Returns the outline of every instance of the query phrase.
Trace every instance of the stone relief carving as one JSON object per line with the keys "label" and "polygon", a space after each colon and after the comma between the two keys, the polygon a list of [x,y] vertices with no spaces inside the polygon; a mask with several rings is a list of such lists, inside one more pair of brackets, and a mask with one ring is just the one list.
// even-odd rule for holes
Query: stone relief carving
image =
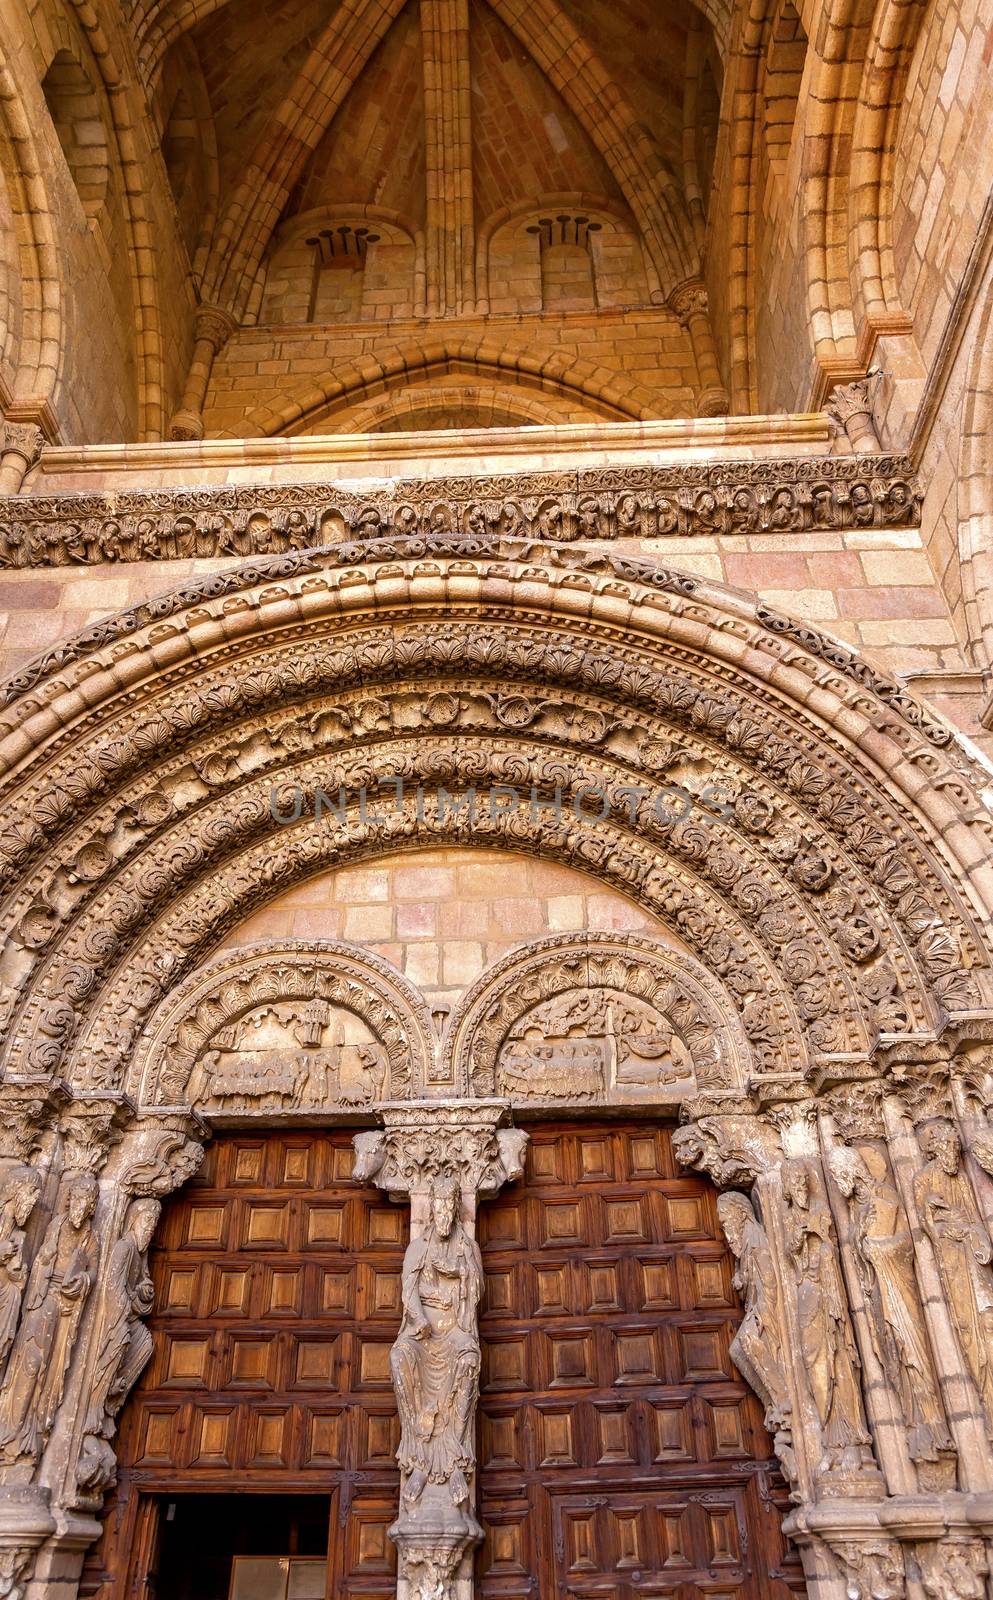
{"label": "stone relief carving", "polygon": [[[899,1399],[908,1432],[909,1454],[916,1463],[936,1464],[953,1448],[933,1369],[915,1274],[913,1241],[896,1190],[888,1180],[885,1158],[875,1151],[863,1154],[851,1147],[838,1147],[829,1155],[829,1168],[850,1209],[854,1252],[867,1310],[874,1353],[888,1384]],[[937,1477],[932,1486],[946,1486]]]}
{"label": "stone relief carving", "polygon": [[361,948],[338,943],[289,941],[282,946],[246,947],[223,956],[173,996],[137,1069],[143,1076],[142,1094],[164,1103],[188,1103],[208,1115],[270,1116],[281,1113],[369,1108],[388,1094],[407,1094],[423,1077],[426,1055],[434,1046],[425,1002],[390,963]]}
{"label": "stone relief carving", "polygon": [[480,1368],[478,1309],[483,1283],[482,1259],[473,1233],[477,1202],[521,1174],[526,1132],[499,1126],[509,1109],[505,1101],[437,1101],[382,1106],[383,1132],[356,1134],[354,1177],[411,1199],[411,1236],[402,1267],[402,1323],[389,1361],[402,1429],[397,1457],[401,1472],[400,1510],[389,1534],[399,1549],[398,1600],[472,1600],[471,1553],[483,1534],[475,1513],[475,1418]]}
{"label": "stone relief carving", "polygon": [[0,1397],[0,1481],[26,1481],[46,1443],[62,1399],[66,1376],[97,1264],[97,1246],[92,1221],[98,1195],[97,1182],[90,1172],[70,1172],[63,1180],[56,1208],[33,1264],[24,1297],[22,1317],[10,1357],[8,1377]]}
{"label": "stone relief carving", "polygon": [[3,1175],[0,1205],[0,1376],[3,1373],[19,1321],[22,1298],[28,1275],[25,1228],[36,1206],[41,1190],[41,1174],[30,1166],[14,1166]]}
{"label": "stone relief carving", "polygon": [[677,467],[586,469],[575,473],[509,474],[494,478],[446,478],[427,483],[397,481],[390,490],[364,496],[329,485],[292,485],[160,490],[151,495],[128,489],[109,497],[98,495],[24,496],[0,522],[0,565],[17,567],[280,553],[343,540],[449,535],[491,542],[506,536],[558,540],[640,538],[722,533],[796,532],[843,527],[910,527],[919,523],[921,493],[908,460],[878,453],[871,459],[812,458],[777,462],[778,476],[770,480],[765,463],[731,462]]}
{"label": "stone relief carving", "polygon": [[779,1289],[769,1240],[747,1195],[731,1190],[720,1194],[717,1204],[719,1219],[737,1263],[733,1284],[744,1300],[745,1314],[730,1347],[731,1358],[762,1400],[765,1410],[765,1425],[773,1436],[775,1450],[794,1498],[798,1497],[798,1471],[792,1443],[793,1400],[789,1389],[786,1334],[781,1314]]}
{"label": "stone relief carving", "polygon": [[403,1321],[389,1361],[401,1422],[401,1436],[397,1456],[402,1476],[402,1523],[404,1531],[422,1527],[433,1541],[450,1537],[453,1557],[461,1557],[463,1541],[477,1542],[483,1536],[470,1502],[470,1484],[475,1452],[473,1432],[480,1368],[477,1316],[483,1281],[481,1253],[462,1222],[460,1186],[455,1178],[437,1178],[430,1191],[430,1217],[424,1233],[407,1246],[402,1273]]}
{"label": "stone relief carving", "polygon": [[975,1539],[961,1539],[938,1544],[916,1546],[915,1554],[928,1600],[985,1600],[987,1592],[986,1579],[989,1569],[988,1557],[981,1540]]}
{"label": "stone relief carving", "polygon": [[718,1003],[718,992],[706,972],[646,937],[591,935],[546,938],[506,957],[469,989],[451,1017],[445,1047],[455,1081],[484,1096],[495,1092],[520,1102],[614,1104],[679,1100],[702,1086],[727,1087],[737,1078],[747,1049]]}
{"label": "stone relief carving", "polygon": [[817,1467],[820,1474],[836,1478],[844,1486],[875,1476],[859,1381],[860,1363],[850,1325],[848,1303],[840,1271],[829,1205],[814,1161],[798,1158],[786,1162],[783,1169],[786,1242],[795,1270],[798,1331],[804,1365],[821,1426],[823,1453]]}
{"label": "stone relief carving", "polygon": [[962,1169],[961,1140],[951,1122],[939,1121],[924,1130],[920,1143],[926,1163],[914,1179],[914,1195],[922,1222],[933,1244],[947,1299],[968,1369],[975,1384],[986,1415],[988,1432],[993,1439],[993,1250],[988,1232],[980,1217],[969,1181]]}
{"label": "stone relief carving", "polygon": [[89,1385],[89,1397],[82,1448],[76,1474],[79,1488],[97,1498],[116,1481],[116,1460],[110,1443],[119,1409],[151,1356],[154,1340],[141,1319],[151,1311],[154,1296],[145,1258],[162,1208],[155,1198],[137,1198],[130,1203],[121,1238],[116,1242],[102,1271],[97,1331],[91,1338],[97,1353]]}

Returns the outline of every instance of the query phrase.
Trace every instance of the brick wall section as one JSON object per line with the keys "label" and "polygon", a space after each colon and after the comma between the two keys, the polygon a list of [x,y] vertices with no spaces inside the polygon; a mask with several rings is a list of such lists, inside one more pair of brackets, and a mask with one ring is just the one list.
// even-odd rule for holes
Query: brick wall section
{"label": "brick wall section", "polygon": [[659,932],[662,926],[633,903],[584,874],[535,859],[497,850],[424,850],[385,858],[371,864],[324,874],[284,894],[233,931],[220,948],[236,948],[256,940],[283,938],[342,938],[369,948],[394,963],[430,1000],[454,1002],[485,967],[525,941],[558,933],[592,931]]}
{"label": "brick wall section", "polygon": [[[967,664],[951,612],[935,579],[921,536],[917,530],[841,530],[809,534],[678,538],[619,543],[612,548],[651,556],[667,565],[752,592],[771,606],[815,625],[861,651],[884,670],[900,673],[959,671]],[[14,672],[30,657],[91,622],[182,583],[189,576],[239,564],[234,558],[227,561],[182,561],[101,568],[4,573],[0,581],[0,676]],[[973,705],[964,702],[959,714],[966,732],[977,734]]]}
{"label": "brick wall section", "polygon": [[[564,370],[574,361],[596,369],[588,391],[593,399],[601,395],[617,404],[617,413],[669,418],[694,414],[698,372],[688,334],[668,310],[644,310],[572,316],[529,317],[525,326],[515,317],[446,319],[443,327],[419,318],[372,326],[357,324],[326,330],[306,325],[242,330],[230,340],[215,362],[204,418],[208,436],[238,436],[258,430],[250,422],[253,412],[278,414],[298,396],[323,382],[358,385],[354,401],[370,398],[361,381],[362,364],[374,370],[379,362],[394,361],[401,382],[408,382],[404,367],[416,368],[424,350],[434,351],[442,344],[468,351],[483,344],[506,355],[509,371],[517,354]],[[298,414],[291,425],[279,431],[297,432]]]}
{"label": "brick wall section", "polygon": [[932,0],[911,64],[896,153],[892,229],[898,289],[902,305],[913,316],[915,337],[926,365],[931,366],[993,179],[993,26],[988,9],[975,0],[949,5]]}

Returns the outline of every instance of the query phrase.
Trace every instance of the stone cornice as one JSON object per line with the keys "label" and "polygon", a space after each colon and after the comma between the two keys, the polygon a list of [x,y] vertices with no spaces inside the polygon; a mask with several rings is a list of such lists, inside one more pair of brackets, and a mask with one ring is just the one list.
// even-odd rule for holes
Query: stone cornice
{"label": "stone cornice", "polygon": [[551,542],[732,535],[786,535],[813,530],[917,526],[920,516],[920,492],[906,456],[868,455],[595,467],[569,471],[411,479],[342,488],[333,483],[249,484],[19,497],[0,513],[0,566],[16,568],[164,559],[265,555],[371,537],[465,536],[486,542],[509,536]]}

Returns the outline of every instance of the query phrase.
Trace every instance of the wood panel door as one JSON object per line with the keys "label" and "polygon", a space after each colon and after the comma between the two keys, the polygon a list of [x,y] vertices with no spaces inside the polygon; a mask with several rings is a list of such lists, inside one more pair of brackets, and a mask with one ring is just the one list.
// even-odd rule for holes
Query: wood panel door
{"label": "wood panel door", "polygon": [[480,1235],[486,1272],[480,1424],[480,1492],[486,1541],[477,1563],[479,1600],[774,1600],[805,1592],[799,1562],[786,1554],[780,1525],[788,1494],[773,1460],[760,1406],[734,1369],[727,1352],[742,1313],[731,1283],[733,1264],[718,1223],[715,1192],[705,1180],[677,1172],[668,1126],[633,1123],[544,1126],[533,1128],[525,1179],[480,1210]]}
{"label": "wood panel door", "polygon": [[125,1543],[140,1495],[206,1491],[319,1492],[332,1497],[328,1594],[338,1599],[393,1600],[396,1557],[386,1532],[396,1513],[399,1480],[394,1460],[399,1434],[387,1359],[399,1326],[400,1271],[409,1215],[372,1187],[353,1183],[351,1135],[313,1130],[280,1135],[226,1134],[212,1142],[198,1177],[166,1206],[151,1257],[156,1303],[149,1324],[156,1344],[153,1356],[122,1416],[117,1520]]}
{"label": "wood panel door", "polygon": [[[533,1128],[525,1178],[479,1208],[479,1228],[486,1278],[479,1439],[481,1513],[487,1540],[476,1561],[479,1600],[780,1600],[804,1591],[798,1565],[785,1557],[780,1525],[786,1500],[757,1404],[729,1363],[728,1348],[741,1314],[709,1183],[676,1171],[667,1125],[620,1123],[543,1125]],[[318,1493],[331,1497],[328,1593],[335,1600],[393,1600],[396,1560],[386,1532],[397,1511],[397,1422],[387,1358],[400,1321],[400,1271],[409,1215],[374,1188],[353,1183],[350,1134],[310,1130],[283,1134],[230,1133],[213,1141],[200,1175],[167,1205],[152,1253],[154,1356],[121,1417],[119,1486],[88,1591],[104,1600],[142,1595],[142,1550],[154,1548],[147,1497],[201,1492]]]}

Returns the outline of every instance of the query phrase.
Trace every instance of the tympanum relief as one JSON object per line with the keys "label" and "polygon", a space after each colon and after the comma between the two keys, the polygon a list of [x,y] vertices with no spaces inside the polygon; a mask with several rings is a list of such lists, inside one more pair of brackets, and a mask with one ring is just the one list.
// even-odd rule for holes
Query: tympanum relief
{"label": "tympanum relief", "polygon": [[693,1077],[693,1061],[662,1007],[609,990],[576,989],[531,1009],[513,1026],[499,1054],[496,1071],[496,1092],[515,1098],[602,1103],[616,1099],[646,1097],[654,1099],[689,1086]]}
{"label": "tympanum relief", "polygon": [[527,1105],[677,1104],[704,1086],[717,1089],[737,1084],[747,1052],[726,1004],[720,1003],[717,986],[701,966],[651,939],[632,935],[591,934],[553,937],[521,948],[496,963],[468,990],[452,1015],[446,1038],[455,1081],[477,1095],[498,1094]]}
{"label": "tympanum relief", "polygon": [[298,1005],[286,1004],[256,1008],[213,1036],[212,1047],[200,1055],[188,1086],[191,1101],[206,1113],[245,1110],[268,1114],[334,1106],[367,1108],[389,1091],[387,1049],[357,1013],[319,998]]}

